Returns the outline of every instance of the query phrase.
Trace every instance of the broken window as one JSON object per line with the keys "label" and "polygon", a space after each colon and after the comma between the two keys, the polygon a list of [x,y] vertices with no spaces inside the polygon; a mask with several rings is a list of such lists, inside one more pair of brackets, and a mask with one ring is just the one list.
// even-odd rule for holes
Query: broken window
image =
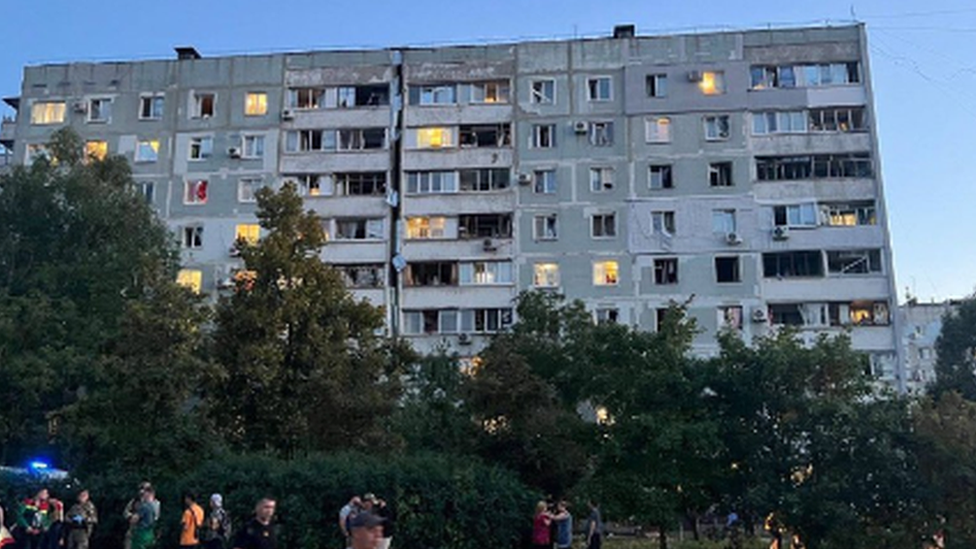
{"label": "broken window", "polygon": [[479,125],[462,125],[459,129],[459,142],[461,147],[471,148],[472,147],[506,147],[511,146],[511,128],[510,124],[505,123],[501,124]]}
{"label": "broken window", "polygon": [[152,120],[162,118],[164,110],[165,100],[164,95],[159,94],[153,95],[144,95],[140,97],[140,103],[139,118],[145,120]]}
{"label": "broken window", "polygon": [[614,176],[615,170],[611,167],[595,167],[589,169],[590,177],[590,188],[592,192],[600,192],[613,190],[614,186]]}
{"label": "broken window", "polygon": [[383,239],[385,235],[383,234],[384,223],[384,219],[358,218],[335,219],[335,233],[334,238],[337,240],[374,240]]}
{"label": "broken window", "polygon": [[606,76],[604,77],[595,77],[587,79],[587,99],[590,101],[610,101],[612,98],[612,81],[610,77]]}
{"label": "broken window", "polygon": [[508,284],[513,283],[513,269],[511,261],[478,261],[474,262],[461,262],[459,268],[460,285],[485,285]]}
{"label": "broken window", "polygon": [[460,189],[463,192],[486,192],[507,189],[510,185],[511,174],[509,168],[482,168],[478,169],[463,169],[459,171]]}
{"label": "broken window", "polygon": [[463,239],[468,238],[510,238],[512,235],[512,218],[511,214],[463,214],[459,216],[459,238]]}
{"label": "broken window", "polygon": [[777,206],[773,207],[774,215],[774,226],[799,227],[815,227],[818,223],[818,213],[816,205],[812,203]]}
{"label": "broken window", "polygon": [[593,284],[596,286],[617,286],[619,279],[619,266],[617,261],[612,260],[606,261],[598,261],[593,263]]}
{"label": "broken window", "polygon": [[597,324],[617,324],[619,319],[619,309],[611,307],[597,307],[594,312],[594,316]]}
{"label": "broken window", "polygon": [[455,134],[457,128],[443,127],[429,127],[427,128],[420,128],[416,130],[416,146],[419,148],[437,148],[454,147],[456,143]]}
{"label": "broken window", "polygon": [[673,188],[672,169],[672,165],[651,165],[649,168],[649,185],[651,190],[666,189]]}
{"label": "broken window", "polygon": [[805,111],[799,110],[795,111],[765,111],[752,113],[753,127],[753,135],[759,135],[786,133],[805,133],[808,131],[807,126],[807,117]]}
{"label": "broken window", "polygon": [[365,129],[342,129],[338,130],[338,150],[343,151],[372,150],[382,149],[386,147],[386,132],[385,128],[369,128]]}
{"label": "broken window", "polygon": [[829,307],[830,325],[834,326],[859,325],[889,325],[890,317],[888,303],[883,301],[857,300],[850,302],[831,303]]}
{"label": "broken window", "polygon": [[386,172],[349,172],[347,173],[337,173],[333,174],[333,179],[337,194],[343,196],[381,196],[386,194]]}
{"label": "broken window", "polygon": [[339,273],[346,287],[352,289],[356,289],[381,288],[385,286],[385,273],[383,264],[344,264],[333,266]]}
{"label": "broken window", "polygon": [[556,100],[555,89],[555,80],[549,79],[542,80],[533,80],[531,83],[531,103],[538,104],[555,104]]}
{"label": "broken window", "polygon": [[456,103],[456,85],[452,84],[430,84],[426,85],[418,85],[410,86],[409,91],[409,99],[411,105],[447,105]]}
{"label": "broken window", "polygon": [[541,194],[554,194],[557,188],[556,171],[552,169],[548,169],[546,170],[535,170],[533,177],[534,184],[533,189],[534,193]]}
{"label": "broken window", "polygon": [[103,123],[111,121],[112,103],[112,98],[91,98],[88,103],[88,112],[87,121],[90,123]]}
{"label": "broken window", "polygon": [[596,214],[591,217],[591,237],[596,238],[611,238],[616,237],[616,218],[615,213],[605,213],[603,214]]}
{"label": "broken window", "polygon": [[288,97],[287,104],[289,108],[309,110],[314,109],[321,109],[324,105],[324,96],[325,90],[321,87],[295,87],[288,90]]}
{"label": "broken window", "polygon": [[833,178],[863,178],[872,177],[873,173],[872,159],[869,153],[842,153],[805,156],[756,157],[757,178],[762,181]]}
{"label": "broken window", "polygon": [[827,258],[828,272],[831,274],[848,275],[853,274],[869,274],[882,272],[881,253],[880,249],[866,249],[859,250],[827,251]]}
{"label": "broken window", "polygon": [[715,266],[716,283],[736,283],[741,281],[740,260],[738,256],[720,256],[715,258],[714,262]]}
{"label": "broken window", "polygon": [[192,205],[206,204],[208,197],[208,180],[189,180],[185,182],[184,195],[184,204],[194,204]]}
{"label": "broken window", "polygon": [[743,317],[742,319],[743,310],[742,306],[736,305],[732,306],[722,306],[718,308],[718,325],[720,330],[722,329],[741,330],[743,325]]}
{"label": "broken window", "polygon": [[193,93],[193,109],[191,113],[193,118],[209,118],[215,115],[215,110],[216,94],[212,93],[198,92]]}
{"label": "broken window", "polygon": [[768,304],[768,314],[771,323],[775,325],[796,326],[804,326],[805,322],[801,303],[784,303],[782,304]]}
{"label": "broken window", "polygon": [[652,233],[671,236],[675,233],[675,211],[651,211],[651,225]]}
{"label": "broken window", "polygon": [[458,177],[457,172],[451,171],[425,171],[421,172],[407,172],[407,192],[411,194],[426,194],[449,193],[457,192],[458,188]]}
{"label": "broken window", "polygon": [[533,236],[535,240],[554,240],[558,238],[557,214],[544,214],[534,216]]}
{"label": "broken window", "polygon": [[306,152],[323,150],[324,138],[325,134],[328,133],[332,139],[334,148],[334,132],[325,132],[324,130],[297,130],[286,132],[285,152]]}
{"label": "broken window", "polygon": [[556,126],[553,124],[533,124],[532,143],[532,148],[554,148],[556,145]]}
{"label": "broken window", "polygon": [[709,173],[709,185],[712,187],[729,187],[733,186],[732,169],[732,162],[716,162],[709,164],[708,175]]}
{"label": "broken window", "polygon": [[326,106],[340,108],[352,108],[368,106],[384,106],[389,105],[389,84],[382,84],[361,85],[349,86],[342,86],[335,88],[328,88],[325,93],[329,98]]}
{"label": "broken window", "polygon": [[203,226],[196,225],[194,226],[188,226],[183,228],[182,246],[186,249],[197,249],[202,248],[203,230]]}
{"label": "broken window", "polygon": [[659,285],[678,284],[678,262],[677,258],[662,258],[654,260],[654,283]]}
{"label": "broken window", "polygon": [[777,88],[808,87],[852,84],[860,82],[859,62],[840,62],[838,63],[803,64],[774,66],[752,66],[751,71],[751,88],[755,90]]}
{"label": "broken window", "polygon": [[242,158],[255,159],[264,157],[264,145],[265,139],[263,135],[244,135],[242,138]]}
{"label": "broken window", "polygon": [[213,153],[213,137],[192,137],[190,140],[189,160],[204,160],[210,158]]}
{"label": "broken window", "polygon": [[588,138],[591,145],[599,147],[607,147],[612,146],[614,142],[613,131],[613,122],[609,121],[602,121],[600,122],[593,122],[589,124],[589,129]]}
{"label": "broken window", "polygon": [[837,107],[833,108],[812,109],[809,113],[809,132],[852,132],[863,131],[867,130],[865,112],[863,107]]}
{"label": "broken window", "polygon": [[645,134],[647,143],[671,143],[671,121],[669,117],[650,117],[645,119]]}
{"label": "broken window", "polygon": [[859,201],[861,202],[839,203],[828,203],[821,206],[823,214],[827,223],[831,226],[856,226],[873,225],[877,224],[876,208],[873,201]]}
{"label": "broken window", "polygon": [[437,239],[445,237],[446,218],[442,217],[436,217],[421,216],[417,217],[407,217],[407,239]]}
{"label": "broken window", "polygon": [[134,158],[134,162],[156,162],[158,159],[158,155],[160,144],[159,140],[142,140],[137,142],[137,145]]}
{"label": "broken window", "polygon": [[651,74],[646,76],[646,93],[648,97],[659,98],[667,97],[668,93],[667,80],[667,74]]}
{"label": "broken window", "polygon": [[727,140],[730,135],[730,117],[727,115],[710,115],[703,118],[706,140],[710,141]]}
{"label": "broken window", "polygon": [[471,103],[509,103],[510,87],[509,82],[505,80],[498,81],[494,81],[475,83],[471,85]]}
{"label": "broken window", "polygon": [[295,185],[297,194],[308,197],[325,196],[330,196],[334,194],[334,187],[332,178],[328,175],[316,174],[289,174],[284,176],[283,175],[285,184],[291,184]]}
{"label": "broken window", "polygon": [[456,286],[458,282],[457,264],[453,262],[442,262],[421,262],[409,263],[405,271],[404,280],[404,285],[410,287],[451,286]]}
{"label": "broken window", "polygon": [[39,101],[32,104],[31,109],[31,124],[39,125],[63,123],[65,118],[66,104],[62,101]]}
{"label": "broken window", "polygon": [[543,288],[551,288],[558,287],[560,283],[559,272],[559,265],[556,263],[538,263],[534,265],[533,280],[533,286]]}
{"label": "broken window", "polygon": [[764,277],[769,278],[814,277],[824,277],[824,269],[822,253],[818,251],[793,251],[789,252],[763,253],[763,263]]}

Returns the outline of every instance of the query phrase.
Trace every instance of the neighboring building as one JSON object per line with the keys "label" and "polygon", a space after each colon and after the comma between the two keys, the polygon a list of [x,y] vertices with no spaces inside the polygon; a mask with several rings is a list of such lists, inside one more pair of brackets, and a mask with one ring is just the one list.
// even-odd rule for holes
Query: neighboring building
{"label": "neighboring building", "polygon": [[902,355],[905,361],[906,389],[909,394],[920,395],[925,391],[927,385],[935,381],[937,356],[935,344],[941,332],[943,319],[947,313],[954,311],[960,304],[960,300],[952,300],[936,303],[921,303],[914,299],[909,299],[907,303],[899,306],[899,315],[901,319],[901,335]]}
{"label": "neighboring building", "polygon": [[632,26],[616,27],[613,37],[476,46],[345,51],[202,58],[190,47],[171,60],[26,67],[21,95],[6,102],[22,112],[15,123],[4,123],[2,137],[19,161],[30,162],[54,129],[70,124],[81,133],[91,154],[117,153],[129,157],[142,192],[174,230],[185,251],[181,282],[207,293],[226,288],[240,263],[228,253],[236,238],[258,238],[252,193],[260,187],[293,180],[322,218],[330,238],[322,257],[342,270],[352,291],[386,307],[390,329],[411,339],[423,351],[443,342],[472,357],[490,334],[513,323],[512,298],[525,288],[551,289],[585,301],[596,321],[629,323],[653,331],[670,301],[684,302],[703,330],[693,344],[700,354],[716,352],[715,332],[727,326],[752,339],[780,325],[796,325],[806,337],[849,330],[855,347],[870,352],[876,377],[902,390],[894,284],[864,27],[854,26],[637,37]]}

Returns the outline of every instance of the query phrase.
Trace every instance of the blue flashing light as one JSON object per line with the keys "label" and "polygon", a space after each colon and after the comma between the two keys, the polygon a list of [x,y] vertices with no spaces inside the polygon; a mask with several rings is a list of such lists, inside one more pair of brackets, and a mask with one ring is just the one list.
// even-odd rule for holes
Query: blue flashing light
{"label": "blue flashing light", "polygon": [[49,468],[49,464],[43,461],[30,461],[29,468],[33,470],[45,470]]}

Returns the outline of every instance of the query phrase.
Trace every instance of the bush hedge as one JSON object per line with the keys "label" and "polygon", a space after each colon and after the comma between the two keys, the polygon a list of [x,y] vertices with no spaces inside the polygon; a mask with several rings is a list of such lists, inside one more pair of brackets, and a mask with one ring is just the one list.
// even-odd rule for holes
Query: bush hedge
{"label": "bush hedge", "polygon": [[[266,495],[277,499],[277,520],[279,524],[279,546],[291,549],[339,549],[345,546],[337,524],[338,512],[353,494],[374,493],[392,505],[397,517],[394,543],[401,547],[424,548],[480,549],[484,547],[503,548],[517,546],[526,528],[530,527],[533,504],[539,496],[528,489],[509,471],[468,460],[430,455],[388,458],[357,454],[341,454],[289,460],[257,455],[224,457],[189,467],[175,479],[153,479],[161,506],[158,548],[177,547],[183,492],[195,493],[204,507],[211,493],[221,493],[236,529],[248,519],[257,500]],[[121,515],[125,503],[133,496],[140,477],[132,473],[106,473],[101,476],[84,479],[84,487],[90,490],[101,519],[92,544],[99,549],[119,549],[126,527]],[[33,491],[26,484],[19,486],[6,485],[4,501],[11,502]],[[73,500],[75,488],[52,486],[52,497]]]}

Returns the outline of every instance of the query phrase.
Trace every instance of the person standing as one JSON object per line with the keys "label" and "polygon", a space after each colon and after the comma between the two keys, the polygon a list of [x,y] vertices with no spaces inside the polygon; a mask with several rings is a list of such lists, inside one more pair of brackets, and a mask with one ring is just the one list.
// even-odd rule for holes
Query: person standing
{"label": "person standing", "polygon": [[597,504],[592,500],[587,503],[590,511],[585,530],[588,549],[600,549],[602,544],[603,532],[604,528],[599,508]]}
{"label": "person standing", "polygon": [[155,490],[150,486],[142,491],[140,501],[135,510],[135,514],[130,519],[130,524],[132,524],[131,549],[148,549],[152,548],[156,541],[155,526],[158,519],[159,502],[155,498]]}
{"label": "person standing", "polygon": [[50,525],[50,509],[49,494],[47,489],[42,488],[35,493],[34,497],[25,499],[19,506],[16,519],[15,537],[21,549],[40,549],[42,544],[43,536]]}
{"label": "person standing", "polygon": [[0,549],[8,546],[12,546],[17,542],[7,529],[6,527],[4,511],[2,504],[0,504]]}
{"label": "person standing", "polygon": [[88,549],[93,530],[98,521],[96,508],[90,499],[90,495],[87,490],[83,490],[78,493],[76,502],[69,510],[67,516],[67,549]]}
{"label": "person standing", "polygon": [[[138,485],[136,496],[129,501],[126,505],[123,512],[123,516],[126,522],[129,526],[125,535],[123,542],[124,549],[132,549],[132,539],[138,520],[138,510],[143,501],[143,492],[148,489],[152,488],[151,482],[143,481]],[[157,503],[156,508],[156,516],[159,517],[159,507]]]}
{"label": "person standing", "polygon": [[42,549],[60,549],[65,545],[64,514],[64,510],[63,503],[56,499],[50,498],[50,523],[47,529],[43,534],[41,542]]}
{"label": "person standing", "polygon": [[204,545],[205,549],[223,549],[226,541],[230,536],[232,528],[229,516],[223,507],[222,495],[216,493],[211,495],[210,500],[210,513],[204,535]]}
{"label": "person standing", "polygon": [[276,501],[269,497],[265,497],[258,502],[255,508],[255,514],[234,537],[233,549],[277,549],[277,535],[276,528],[272,523],[275,512]]}
{"label": "person standing", "polygon": [[551,549],[551,537],[550,528],[553,516],[548,510],[548,504],[544,501],[539,501],[536,506],[535,513],[533,520],[532,543],[534,549]]}
{"label": "person standing", "polygon": [[556,513],[553,517],[553,521],[556,526],[555,543],[556,549],[569,549],[572,545],[572,538],[573,518],[568,509],[568,503],[564,500],[560,500],[556,506]]}
{"label": "person standing", "polygon": [[392,509],[385,500],[378,498],[374,496],[372,509],[374,514],[383,519],[382,528],[382,534],[379,542],[378,549],[390,549],[393,536],[395,532],[395,522]]}
{"label": "person standing", "polygon": [[180,547],[183,549],[198,549],[200,542],[200,538],[199,534],[204,522],[204,510],[196,503],[196,499],[191,493],[186,493],[183,498],[185,509],[181,519],[181,526]]}
{"label": "person standing", "polygon": [[378,549],[380,543],[382,539],[384,519],[371,512],[363,512],[350,519],[349,523],[350,541],[347,549]]}
{"label": "person standing", "polygon": [[343,506],[339,512],[338,523],[340,530],[348,546],[349,543],[350,532],[349,529],[349,521],[363,510],[363,503],[359,496],[353,496],[346,505]]}

